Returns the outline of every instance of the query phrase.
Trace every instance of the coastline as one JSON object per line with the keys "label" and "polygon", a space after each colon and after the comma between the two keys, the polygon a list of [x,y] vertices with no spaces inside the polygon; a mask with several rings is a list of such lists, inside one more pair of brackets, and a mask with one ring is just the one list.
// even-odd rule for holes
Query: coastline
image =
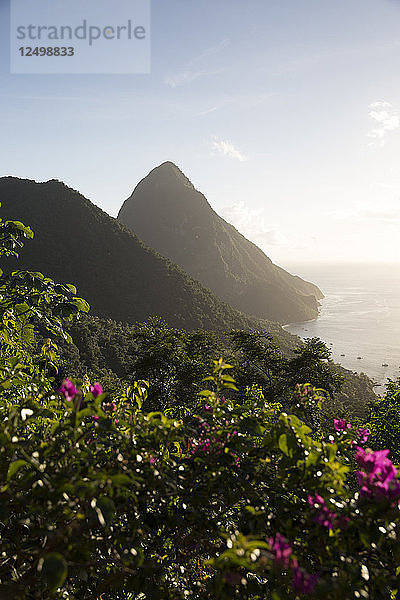
{"label": "coastline", "polygon": [[[318,337],[325,343],[332,353],[331,359],[343,368],[350,372],[358,374],[364,374],[374,383],[374,392],[378,394],[382,393],[389,379],[394,380],[400,377],[400,349],[395,344],[394,335],[391,331],[392,322],[384,312],[380,318],[370,319],[368,315],[383,311],[387,307],[380,307],[377,299],[370,301],[371,292],[365,296],[360,292],[348,291],[344,289],[340,294],[327,292],[318,317],[302,322],[287,323],[281,327],[290,333],[296,335],[303,340],[307,338]],[[384,331],[387,335],[389,340],[385,339]]]}
{"label": "coastline", "polygon": [[304,321],[298,322],[293,322],[282,325],[281,326],[282,328],[286,330],[287,327],[295,326],[299,326],[304,324],[313,322],[317,320],[319,318],[320,314],[315,318]]}

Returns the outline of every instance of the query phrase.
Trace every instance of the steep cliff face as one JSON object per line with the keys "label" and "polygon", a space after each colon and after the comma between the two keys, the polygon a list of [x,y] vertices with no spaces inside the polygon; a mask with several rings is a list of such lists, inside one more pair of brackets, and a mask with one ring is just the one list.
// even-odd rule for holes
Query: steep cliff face
{"label": "steep cliff face", "polygon": [[0,266],[6,271],[21,269],[39,271],[61,283],[73,283],[78,289],[78,293],[89,302],[95,314],[131,323],[144,320],[151,316],[162,316],[170,325],[187,329],[203,328],[216,330],[260,328],[267,328],[268,324],[260,322],[238,312],[215,296],[178,267],[147,246],[122,224],[109,216],[76,191],[55,180],[43,183],[9,177],[0,178],[0,214],[3,219],[19,220],[30,226],[35,234],[34,239],[27,242],[18,259],[5,259]]}
{"label": "steep cliff face", "polygon": [[127,226],[147,244],[174,262],[235,308],[258,317],[284,322],[307,320],[317,317],[318,312],[318,300],[324,296],[315,285],[290,274],[276,265],[254,244],[248,240],[214,211],[203,194],[196,190],[187,177],[172,162],[166,162],[156,168],[138,184],[131,196],[124,202],[117,219]]}

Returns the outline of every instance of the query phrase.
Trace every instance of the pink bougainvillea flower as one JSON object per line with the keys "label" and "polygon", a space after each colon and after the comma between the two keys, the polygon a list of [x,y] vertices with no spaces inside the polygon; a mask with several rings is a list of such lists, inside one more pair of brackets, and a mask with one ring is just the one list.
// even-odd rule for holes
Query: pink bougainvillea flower
{"label": "pink bougainvillea flower", "polygon": [[356,472],[357,480],[360,486],[360,495],[381,500],[385,498],[392,501],[398,501],[400,498],[400,482],[396,468],[388,457],[389,450],[373,451],[369,448],[365,450],[358,446],[355,458],[360,470]]}
{"label": "pink bougainvillea flower", "polygon": [[67,401],[72,401],[78,393],[78,391],[73,384],[69,379],[65,379],[62,384],[60,388],[57,391],[64,396]]}
{"label": "pink bougainvillea flower", "polygon": [[279,565],[283,566],[284,568],[288,568],[290,563],[290,559],[292,552],[292,547],[288,544],[286,539],[278,531],[275,536],[275,538],[271,537],[267,540],[271,550],[274,555],[274,561]]}
{"label": "pink bougainvillea flower", "polygon": [[328,529],[333,529],[337,522],[337,514],[332,511],[328,509],[324,499],[320,495],[316,494],[315,497],[308,495],[308,502],[310,506],[317,510],[317,514],[313,520],[317,523],[323,526],[328,527]]}
{"label": "pink bougainvillea flower", "polygon": [[[291,557],[293,549],[284,536],[283,537],[278,531],[274,537],[270,537],[267,541],[274,556],[274,562],[281,568],[291,568],[293,574],[292,583],[292,587],[295,592],[307,595],[311,595],[313,592],[317,581],[319,577],[319,573],[314,574],[310,574],[304,569],[299,567],[297,559]],[[315,497],[318,501],[318,505],[324,502],[321,496],[316,495]]]}
{"label": "pink bougainvillea flower", "polygon": [[394,474],[395,472],[394,466],[387,457],[389,453],[389,449],[383,450],[373,451],[368,448],[365,451],[362,447],[358,447],[355,455],[355,459],[360,468],[364,471],[368,473],[375,473],[390,465]]}
{"label": "pink bougainvillea flower", "polygon": [[103,391],[102,387],[99,383],[95,383],[95,384],[90,386],[89,390],[95,398],[103,393]]}
{"label": "pink bougainvillea flower", "polygon": [[351,424],[346,422],[344,419],[334,419],[334,426],[336,430],[336,431],[341,432],[339,431],[344,431],[347,429],[351,429]]}

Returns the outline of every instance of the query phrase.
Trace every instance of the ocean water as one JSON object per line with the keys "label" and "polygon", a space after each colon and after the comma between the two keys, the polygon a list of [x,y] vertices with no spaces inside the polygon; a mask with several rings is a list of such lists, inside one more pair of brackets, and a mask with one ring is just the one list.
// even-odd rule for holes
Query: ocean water
{"label": "ocean water", "polygon": [[299,323],[293,323],[285,326],[286,330],[303,338],[319,337],[331,348],[333,360],[351,371],[364,372],[378,384],[375,390],[378,394],[384,391],[384,385],[388,377],[395,379],[400,376],[400,265],[361,265],[357,264],[333,265],[302,264],[286,266],[287,270],[317,284],[325,295],[325,299],[321,301],[320,315],[315,320]]}

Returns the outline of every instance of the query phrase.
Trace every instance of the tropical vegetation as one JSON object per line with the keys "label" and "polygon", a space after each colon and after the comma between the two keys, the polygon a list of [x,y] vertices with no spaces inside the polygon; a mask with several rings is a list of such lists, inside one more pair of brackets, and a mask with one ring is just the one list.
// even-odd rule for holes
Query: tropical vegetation
{"label": "tropical vegetation", "polygon": [[[400,565],[399,527],[400,471],[393,462],[398,461],[398,382],[389,382],[386,396],[370,405],[339,396],[342,379],[331,366],[327,347],[315,338],[286,356],[264,332],[235,330],[223,338],[209,332],[173,330],[158,320],[131,326],[108,321],[110,336],[105,337],[106,320],[87,317],[89,308],[72,284],[62,285],[36,271],[11,271],[0,276],[0,597],[13,600],[60,599],[86,600],[215,599],[284,600],[310,597],[331,600],[356,598],[385,599],[398,597]],[[32,231],[19,221],[0,221],[1,257],[13,256]]]}

